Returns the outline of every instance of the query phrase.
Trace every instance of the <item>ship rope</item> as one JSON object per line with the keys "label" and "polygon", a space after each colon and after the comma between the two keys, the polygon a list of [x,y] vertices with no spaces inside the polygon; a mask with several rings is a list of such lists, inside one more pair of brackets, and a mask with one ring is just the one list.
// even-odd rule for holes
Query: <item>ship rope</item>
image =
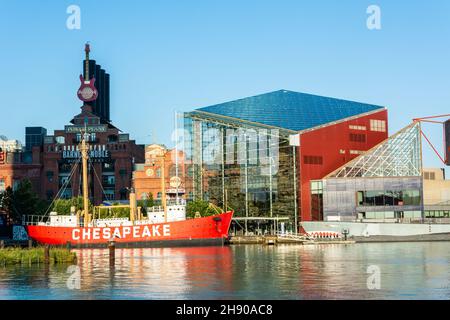
{"label": "ship rope", "polygon": [[91,161],[90,160],[89,164],[93,171],[95,176],[96,177],[101,189],[103,194],[107,200],[107,195],[103,187],[102,182],[99,177]]}
{"label": "ship rope", "polygon": [[59,199],[60,195],[66,190],[68,185],[77,169],[79,164],[81,160],[81,158],[77,160],[77,161],[72,167],[69,177],[64,183],[60,189],[59,189],[57,194],[54,198],[44,214],[41,217],[39,221],[42,222],[44,218],[48,216],[49,212],[53,207],[55,202]]}

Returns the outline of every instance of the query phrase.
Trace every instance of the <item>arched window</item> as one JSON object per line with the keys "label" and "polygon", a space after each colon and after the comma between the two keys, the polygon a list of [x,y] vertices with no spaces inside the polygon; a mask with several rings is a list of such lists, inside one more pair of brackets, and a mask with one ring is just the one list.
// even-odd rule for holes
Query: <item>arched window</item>
{"label": "arched window", "polygon": [[156,171],[156,177],[160,178],[161,176],[161,168],[157,168]]}

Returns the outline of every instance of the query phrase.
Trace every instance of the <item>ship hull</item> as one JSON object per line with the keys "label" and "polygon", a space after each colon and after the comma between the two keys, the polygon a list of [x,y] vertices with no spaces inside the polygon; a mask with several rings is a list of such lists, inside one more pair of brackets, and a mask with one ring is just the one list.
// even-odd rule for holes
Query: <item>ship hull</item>
{"label": "ship hull", "polygon": [[113,240],[117,247],[131,247],[135,248],[150,247],[204,246],[222,245],[227,237],[233,214],[233,211],[213,216],[166,223],[133,225],[133,226],[89,227],[66,227],[42,225],[27,226],[28,236],[40,244],[46,244],[54,246],[68,246],[76,248],[82,248],[105,247]]}

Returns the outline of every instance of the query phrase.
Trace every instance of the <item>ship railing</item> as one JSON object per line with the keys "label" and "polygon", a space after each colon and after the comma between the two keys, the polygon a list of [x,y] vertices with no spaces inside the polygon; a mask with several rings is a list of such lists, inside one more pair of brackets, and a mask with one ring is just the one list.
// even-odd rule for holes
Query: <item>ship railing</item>
{"label": "ship railing", "polygon": [[147,213],[161,212],[165,211],[164,210],[162,206],[155,206],[151,207],[148,207],[147,209]]}
{"label": "ship railing", "polygon": [[450,224],[450,218],[394,218],[392,219],[358,219],[350,221],[348,222],[374,223],[391,223],[412,224]]}
{"label": "ship railing", "polygon": [[38,215],[25,215],[23,216],[22,217],[22,225],[49,225],[50,221],[48,216]]}
{"label": "ship railing", "polygon": [[169,206],[182,205],[182,206],[186,205],[186,200],[184,199],[170,199],[166,201],[167,206]]}

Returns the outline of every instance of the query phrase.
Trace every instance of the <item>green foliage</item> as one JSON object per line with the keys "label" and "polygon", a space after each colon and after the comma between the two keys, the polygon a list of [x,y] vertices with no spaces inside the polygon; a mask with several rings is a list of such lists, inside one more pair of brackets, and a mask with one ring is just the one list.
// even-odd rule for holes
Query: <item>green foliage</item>
{"label": "green foliage", "polygon": [[[12,248],[0,249],[0,265],[13,264],[27,264],[44,263],[44,247],[39,247],[37,248],[26,249],[16,248]],[[75,263],[77,258],[76,254],[67,249],[57,248],[51,248],[49,253],[50,253],[50,264],[65,263]]]}
{"label": "green foliage", "polygon": [[13,223],[20,223],[23,215],[43,215],[48,207],[48,202],[39,198],[35,191],[34,191],[31,183],[28,179],[24,179],[19,184],[16,190],[14,192],[9,186],[0,196],[0,202]]}
{"label": "green foliage", "polygon": [[[130,216],[130,208],[113,208],[107,211],[111,213],[105,217],[112,217],[125,218]],[[120,205],[120,203],[113,203],[113,207],[115,205]],[[103,214],[102,217],[103,219]]]}
{"label": "green foliage", "polygon": [[140,207],[141,207],[141,212],[142,214],[146,214],[146,208],[149,208],[155,206],[155,202],[153,196],[153,195],[151,192],[147,194],[147,199],[145,200],[138,200],[137,202],[137,206]]}
{"label": "green foliage", "polygon": [[195,217],[195,212],[199,212],[202,217],[209,216],[216,214],[215,210],[209,206],[209,202],[201,200],[193,200],[195,201],[188,202],[186,208],[186,213],[187,217],[191,217],[191,218]]}
{"label": "green foliage", "polygon": [[147,194],[147,199],[145,200],[140,200],[136,201],[139,203],[137,205],[143,208],[148,207],[153,207],[155,204],[154,197],[153,199],[153,195],[151,192]]}
{"label": "green foliage", "polygon": [[[54,203],[52,210],[56,212],[60,215],[69,215],[71,207],[74,206],[75,208],[75,213],[80,210],[82,211],[84,208],[84,203],[83,198],[82,196],[78,196],[70,199],[57,199]],[[93,206],[89,200],[89,212],[93,213]]]}

